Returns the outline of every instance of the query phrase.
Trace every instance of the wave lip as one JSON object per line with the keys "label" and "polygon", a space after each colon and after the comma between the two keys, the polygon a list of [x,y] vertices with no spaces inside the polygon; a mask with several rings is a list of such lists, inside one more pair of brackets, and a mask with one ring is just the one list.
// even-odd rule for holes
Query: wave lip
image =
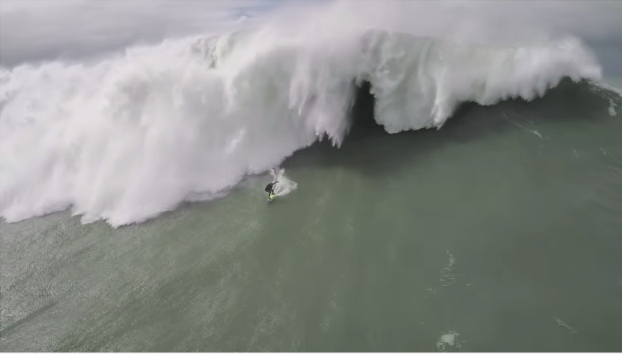
{"label": "wave lip", "polygon": [[597,80],[602,76],[601,69],[593,55],[583,47],[579,40],[568,38],[552,45],[517,48],[497,48],[380,32],[371,32],[367,41],[371,43],[369,69],[364,75],[373,87],[373,93],[377,100],[376,118],[390,133],[433,127],[441,127],[452,114],[461,102],[475,102],[481,105],[489,105],[511,98],[520,98],[528,100],[543,96],[547,90],[557,85],[565,76],[576,82],[585,79]]}
{"label": "wave lip", "polygon": [[163,42],[160,46],[129,48],[124,55],[89,65],[54,63],[0,70],[0,214],[8,223],[69,208],[85,222],[103,219],[114,227],[147,220],[187,200],[210,199],[233,187],[247,175],[267,172],[297,150],[327,136],[336,145],[342,144],[351,124],[348,118],[357,84],[367,80],[376,99],[375,118],[389,133],[433,127],[440,128],[462,102],[472,101],[486,106],[515,96],[531,101],[567,77],[575,80],[600,78],[599,64],[579,40],[569,38],[553,44],[518,48],[496,48],[378,30],[353,31],[330,40],[306,40],[262,30],[233,34],[200,41],[193,39]]}

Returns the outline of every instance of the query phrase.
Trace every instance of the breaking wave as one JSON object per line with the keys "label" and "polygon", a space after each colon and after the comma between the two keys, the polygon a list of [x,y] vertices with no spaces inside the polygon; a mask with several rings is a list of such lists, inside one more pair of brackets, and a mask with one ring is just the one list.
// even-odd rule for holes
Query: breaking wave
{"label": "breaking wave", "polygon": [[535,99],[567,77],[574,81],[599,79],[602,71],[592,53],[573,37],[530,46],[487,46],[366,28],[316,40],[310,35],[285,35],[271,27],[211,37],[166,41],[156,46],[133,47],[114,57],[91,63],[54,62],[0,69],[0,213],[9,223],[70,208],[86,222],[103,219],[114,227],[143,221],[178,206],[182,201],[213,198],[238,184],[245,176],[267,172],[296,151],[326,137],[337,146],[342,144],[352,124],[348,114],[354,102],[357,87],[368,81],[376,101],[374,118],[389,133],[442,126],[463,101],[491,105],[509,98]]}

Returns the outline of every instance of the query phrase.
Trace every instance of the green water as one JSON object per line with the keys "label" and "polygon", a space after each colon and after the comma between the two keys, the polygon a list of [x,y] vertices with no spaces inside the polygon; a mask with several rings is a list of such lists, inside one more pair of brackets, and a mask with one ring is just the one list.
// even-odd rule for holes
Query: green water
{"label": "green water", "polygon": [[0,344],[3,351],[534,351],[621,351],[619,336],[622,319],[622,115],[609,115],[607,103],[596,109],[563,89],[533,103],[509,102],[491,108],[468,106],[441,129],[390,135],[361,123],[340,150],[322,144],[296,154],[284,164],[287,176],[298,183],[298,190],[267,205],[263,188],[269,176],[252,177],[222,200],[186,205],[146,223],[115,229],[101,222],[85,225],[67,212],[1,226],[1,264]]}

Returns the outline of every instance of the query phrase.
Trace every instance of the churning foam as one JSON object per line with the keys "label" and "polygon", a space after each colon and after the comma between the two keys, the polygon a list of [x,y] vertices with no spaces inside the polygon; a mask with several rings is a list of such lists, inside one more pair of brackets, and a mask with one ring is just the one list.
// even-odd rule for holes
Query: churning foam
{"label": "churning foam", "polygon": [[398,33],[383,29],[379,21],[368,21],[352,7],[346,17],[341,6],[324,9],[293,25],[291,21],[274,21],[258,29],[221,36],[167,41],[157,46],[128,48],[123,54],[89,64],[54,62],[0,70],[0,214],[9,222],[70,208],[86,222],[103,219],[114,226],[143,221],[173,208],[185,200],[209,199],[236,185],[245,175],[263,173],[296,151],[325,136],[340,146],[350,127],[348,117],[357,84],[368,80],[376,99],[375,118],[389,133],[442,126],[460,102],[473,101],[486,106],[514,96],[533,100],[566,76],[575,80],[600,78],[600,68],[592,55],[577,39],[569,37],[557,41],[518,46],[482,46],[414,31]]}
{"label": "churning foam", "polygon": [[436,344],[437,349],[440,351],[446,351],[446,348],[449,346],[457,348],[461,348],[461,344],[458,340],[459,334],[454,331],[450,331],[446,333],[441,335]]}
{"label": "churning foam", "polygon": [[274,194],[277,196],[284,196],[291,193],[297,189],[297,183],[287,177],[285,173],[284,169],[281,168],[277,169],[271,169],[270,173],[273,177],[273,181],[278,181],[274,188]]}

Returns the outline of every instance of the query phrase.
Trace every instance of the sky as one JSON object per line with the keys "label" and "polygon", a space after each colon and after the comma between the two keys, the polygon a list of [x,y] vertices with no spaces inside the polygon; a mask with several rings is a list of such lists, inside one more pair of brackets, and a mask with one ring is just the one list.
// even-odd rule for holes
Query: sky
{"label": "sky", "polygon": [[[133,44],[157,43],[167,38],[230,30],[244,25],[249,25],[286,7],[331,3],[332,0],[304,1],[282,0],[0,0],[0,65],[10,67],[28,61],[83,58],[122,49]],[[478,0],[430,1],[346,0],[339,3],[341,9],[332,25],[360,20],[356,17],[379,20],[386,25],[401,24],[417,33],[432,35],[442,33],[459,38],[505,38],[535,35],[541,29],[554,34],[572,33],[582,38],[595,52],[605,71],[622,77],[622,0],[569,0],[565,1],[507,0],[488,1]],[[241,23],[240,19],[245,16],[251,19]],[[323,20],[322,16],[315,19]]]}

